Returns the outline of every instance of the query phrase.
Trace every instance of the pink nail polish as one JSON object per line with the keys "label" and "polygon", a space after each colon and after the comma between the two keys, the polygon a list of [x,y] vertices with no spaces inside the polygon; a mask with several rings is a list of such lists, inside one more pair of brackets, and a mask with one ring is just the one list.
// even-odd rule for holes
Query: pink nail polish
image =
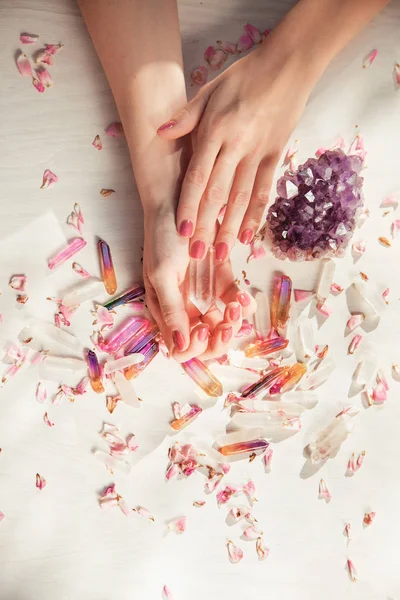
{"label": "pink nail polish", "polygon": [[222,330],[221,334],[222,342],[226,343],[229,342],[232,337],[233,330],[231,325],[228,327]]}
{"label": "pink nail polish", "polygon": [[237,305],[229,308],[228,313],[229,319],[234,322],[236,322],[239,320],[241,313],[241,309],[240,304]]}
{"label": "pink nail polish", "polygon": [[240,237],[240,241],[241,243],[246,245],[250,244],[251,241],[253,237],[253,233],[252,230],[248,229],[245,229],[242,233]]}
{"label": "pink nail polish", "polygon": [[175,347],[179,352],[183,351],[183,350],[185,346],[185,340],[183,335],[180,331],[176,330],[175,330],[172,335],[173,341]]}
{"label": "pink nail polish", "polygon": [[179,234],[184,237],[191,237],[193,233],[194,227],[193,222],[190,220],[183,220],[180,225],[179,228]]}
{"label": "pink nail polish", "polygon": [[191,246],[190,251],[190,256],[195,259],[200,260],[204,258],[206,251],[206,247],[204,242],[200,240],[196,240]]}
{"label": "pink nail polish", "polygon": [[237,298],[240,304],[244,307],[246,307],[250,305],[251,299],[248,293],[244,291],[242,291],[237,294]]}
{"label": "pink nail polish", "polygon": [[215,251],[216,249],[216,260],[218,261],[222,261],[226,259],[228,255],[229,251],[229,247],[227,243],[223,242],[221,242],[216,245]]}
{"label": "pink nail polish", "polygon": [[209,329],[208,326],[203,326],[198,330],[197,334],[198,340],[201,342],[207,341]]}
{"label": "pink nail polish", "polygon": [[177,123],[175,120],[171,120],[161,125],[158,129],[158,131],[161,132],[169,130],[174,127]]}

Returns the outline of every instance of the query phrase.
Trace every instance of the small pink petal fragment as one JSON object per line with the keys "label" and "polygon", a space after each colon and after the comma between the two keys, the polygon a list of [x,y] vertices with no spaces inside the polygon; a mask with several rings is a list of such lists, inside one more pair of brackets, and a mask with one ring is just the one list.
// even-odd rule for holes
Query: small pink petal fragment
{"label": "small pink petal fragment", "polygon": [[383,291],[382,296],[382,297],[386,304],[389,304],[389,296],[390,290],[391,289],[387,288]]}
{"label": "small pink petal fragment", "polygon": [[365,253],[367,246],[367,242],[364,240],[359,240],[355,242],[354,242],[352,246],[353,253],[359,255],[363,255],[361,254]]}
{"label": "small pink petal fragment", "polygon": [[194,507],[202,507],[207,503],[204,501],[194,501],[193,504]]}
{"label": "small pink petal fragment", "polygon": [[36,42],[39,38],[39,35],[34,34],[22,33],[20,35],[20,42],[23,44],[32,44]]}
{"label": "small pink petal fragment", "polygon": [[356,470],[360,469],[362,467],[366,453],[366,452],[364,449],[358,456],[356,462]]}
{"label": "small pink petal fragment", "polygon": [[344,534],[348,541],[348,543],[351,539],[351,524],[349,523],[348,522],[345,526],[344,530]]}
{"label": "small pink petal fragment", "polygon": [[392,374],[395,380],[400,380],[400,365],[396,363],[395,362],[392,366]]}
{"label": "small pink petal fragment", "polygon": [[59,180],[57,176],[48,169],[46,169],[43,175],[43,181],[41,186],[40,189],[44,189],[49,187],[55,183]]}
{"label": "small pink petal fragment", "polygon": [[36,476],[36,486],[39,490],[43,490],[47,484],[47,483],[44,477],[37,473]]}
{"label": "small pink petal fragment", "polygon": [[375,59],[378,53],[378,51],[377,49],[373,49],[368,55],[365,59],[363,63],[363,68],[367,68],[371,66]]}
{"label": "small pink petal fragment", "polygon": [[396,209],[398,205],[398,201],[395,195],[392,194],[384,198],[380,205],[381,208],[391,208]]}
{"label": "small pink petal fragment", "polygon": [[264,455],[262,460],[263,460],[265,470],[266,474],[271,472],[271,466],[273,455],[273,448],[269,447],[266,451]]}
{"label": "small pink petal fragment", "polygon": [[306,290],[295,289],[293,293],[294,293],[294,296],[295,302],[304,302],[310,300],[315,294],[315,292]]}
{"label": "small pink petal fragment", "polygon": [[343,288],[338,284],[336,283],[332,283],[332,284],[330,287],[330,292],[333,294],[337,295],[343,292]]}
{"label": "small pink petal fragment", "polygon": [[356,461],[354,452],[353,452],[348,461],[346,472],[346,477],[350,477],[353,476],[357,469]]}
{"label": "small pink petal fragment", "polygon": [[321,499],[325,500],[326,503],[329,503],[331,499],[331,495],[324,480],[322,479],[321,478],[319,485],[319,491],[318,498]]}
{"label": "small pink petal fragment", "polygon": [[400,230],[400,219],[394,220],[391,226],[391,234],[394,239],[398,234]]}
{"label": "small pink petal fragment", "polygon": [[175,421],[181,418],[182,414],[181,410],[181,406],[179,402],[173,402],[172,405],[172,409]]}
{"label": "small pink petal fragment", "polygon": [[206,67],[202,66],[193,69],[190,74],[191,79],[194,84],[200,86],[204,85],[207,81],[208,77],[208,71]]}
{"label": "small pink petal fragment", "polygon": [[245,52],[249,50],[253,47],[254,43],[250,35],[247,34],[240,37],[237,44],[237,49],[239,54]]}
{"label": "small pink petal fragment", "polygon": [[[46,89],[42,82],[35,78],[33,78],[32,82],[34,86],[39,93],[43,93],[45,90]],[[48,187],[47,185],[46,187]]]}
{"label": "small pink petal fragment", "polygon": [[242,325],[241,327],[235,336],[235,338],[239,338],[244,337],[250,335],[253,331],[254,327],[255,326],[246,319],[242,319]]}
{"label": "small pink petal fragment", "polygon": [[227,395],[224,402],[224,408],[228,408],[229,407],[233,404],[236,404],[241,400],[240,396],[237,395],[233,392],[231,392],[227,394]]}
{"label": "small pink petal fragment", "polygon": [[36,392],[36,400],[41,403],[45,402],[45,399],[46,401],[48,395],[45,387],[42,383],[38,383],[37,385]]}
{"label": "small pink petal fragment", "polygon": [[256,490],[254,482],[250,480],[245,484],[243,485],[242,492],[245,494],[249,501],[252,506],[254,504],[252,503],[257,501]]}
{"label": "small pink petal fragment", "polygon": [[16,298],[17,303],[22,304],[26,304],[29,298],[27,294],[18,294]]}
{"label": "small pink petal fragment", "polygon": [[346,327],[349,332],[353,332],[356,328],[360,326],[365,319],[365,314],[361,313],[357,313],[352,315],[347,322]]}
{"label": "small pink petal fragment", "polygon": [[163,588],[163,600],[174,600],[173,596],[170,590],[166,584]]}
{"label": "small pink petal fragment", "polygon": [[177,464],[171,464],[167,469],[165,477],[166,477],[167,480],[173,479],[172,478],[179,473],[179,466],[178,468]]}
{"label": "small pink petal fragment", "polygon": [[106,136],[107,135],[111,137],[122,137],[124,134],[122,123],[118,122],[115,122],[111,124],[105,129]]}
{"label": "small pink petal fragment", "polygon": [[91,274],[86,270],[78,263],[77,262],[73,262],[72,265],[72,269],[79,275],[85,278],[90,278],[91,276]]}
{"label": "small pink petal fragment", "polygon": [[371,396],[374,404],[382,405],[387,399],[387,390],[384,384],[382,383],[377,383],[377,385],[373,388]]}
{"label": "small pink petal fragment", "polygon": [[106,401],[106,407],[111,415],[114,411],[116,407],[118,402],[122,399],[120,395],[116,395],[114,396],[107,396]]}
{"label": "small pink petal fragment", "polygon": [[52,427],[54,426],[54,422],[51,421],[49,417],[47,412],[45,412],[43,419],[46,425],[51,428]]}
{"label": "small pink petal fragment", "polygon": [[77,215],[74,210],[67,218],[66,223],[81,234],[82,232],[81,223]]}
{"label": "small pink petal fragment", "polygon": [[347,567],[350,578],[353,582],[356,582],[357,580],[357,572],[353,563],[349,558],[347,561]]}
{"label": "small pink petal fragment", "polygon": [[359,334],[356,334],[352,339],[349,345],[348,350],[348,354],[353,355],[358,348],[363,339],[363,336]]}
{"label": "small pink petal fragment", "polygon": [[15,275],[10,278],[9,285],[11,288],[17,291],[24,292],[27,279],[28,278],[24,275]]}
{"label": "small pink petal fragment", "polygon": [[254,541],[262,535],[263,535],[263,531],[262,531],[255,526],[251,525],[244,530],[242,536],[246,539],[252,541]]}
{"label": "small pink petal fragment", "polygon": [[103,509],[119,506],[121,510],[126,516],[130,515],[130,510],[125,500],[116,492],[115,488],[115,484],[110,484],[101,495],[100,493],[99,502],[99,506]]}
{"label": "small pink petal fragment", "polygon": [[326,152],[326,148],[322,147],[320,147],[316,150],[315,154],[318,159],[322,154],[324,154]]}
{"label": "small pink petal fragment", "polygon": [[113,311],[109,311],[108,309],[101,305],[97,305],[95,311],[93,311],[93,315],[95,316],[95,320],[92,325],[97,325],[100,327],[100,331],[106,330],[113,327],[114,324],[115,314]]}
{"label": "small pink petal fragment", "polygon": [[63,44],[59,43],[61,44],[45,44],[45,50],[48,54],[53,55],[54,55],[60,51],[63,47]]}
{"label": "small pink petal fragment", "polygon": [[249,263],[253,260],[257,260],[263,258],[267,256],[267,253],[264,245],[261,241],[261,240],[256,238],[252,243],[251,246],[251,253],[247,260],[247,263]]}
{"label": "small pink petal fragment", "polygon": [[54,63],[52,56],[45,50],[42,49],[36,53],[34,59],[36,64],[42,64],[40,63],[46,64],[51,67]]}
{"label": "small pink petal fragment", "polygon": [[254,26],[250,24],[246,24],[244,27],[245,30],[251,39],[254,44],[259,44],[262,40],[262,35],[260,30]]}
{"label": "small pink petal fragment", "polygon": [[[225,504],[236,494],[237,494],[238,490],[236,487],[227,486],[217,494],[216,498],[218,507],[220,507]],[[221,475],[220,478],[222,477]]]}
{"label": "small pink petal fragment", "polygon": [[103,148],[102,142],[100,136],[98,135],[96,135],[92,143],[92,147],[93,146],[98,150],[102,150]]}
{"label": "small pink petal fragment", "polygon": [[265,560],[269,555],[270,550],[269,549],[265,544],[262,538],[260,536],[257,540],[256,545],[256,550],[259,560]]}
{"label": "small pink petal fragment", "polygon": [[155,522],[155,519],[150,512],[146,508],[139,506],[134,509],[134,511],[144,518],[153,522]]}
{"label": "small pink petal fragment", "polygon": [[295,155],[297,154],[298,150],[297,145],[299,140],[295,140],[293,144],[290,145],[287,151],[283,160],[282,166],[290,166],[291,171],[292,170],[296,170],[291,168],[295,166]]}
{"label": "small pink petal fragment", "polygon": [[182,534],[186,530],[187,524],[187,517],[183,516],[173,520],[168,523],[168,530],[173,531],[178,534]]}
{"label": "small pink petal fragment", "polygon": [[30,61],[26,54],[22,52],[20,52],[16,60],[16,64],[19,71],[21,75],[25,76],[32,77],[32,69]]}
{"label": "small pink petal fragment", "polygon": [[221,44],[220,42],[220,46],[227,54],[236,55],[237,53],[237,46],[235,43],[229,42],[222,42]]}
{"label": "small pink petal fragment", "polygon": [[47,88],[51,87],[53,84],[53,80],[49,72],[45,67],[42,67],[36,70],[36,74],[37,78],[42,85]]}
{"label": "small pink petal fragment", "polygon": [[230,561],[235,564],[241,561],[243,557],[243,551],[238,547],[230,540],[229,540],[227,544],[228,553]]}
{"label": "small pink petal fragment", "polygon": [[333,310],[332,308],[325,303],[317,303],[316,308],[320,314],[321,314],[326,317],[328,317],[332,314]]}
{"label": "small pink petal fragment", "polygon": [[366,526],[370,526],[373,522],[375,518],[376,514],[375,512],[369,512],[364,514],[363,522]]}
{"label": "small pink petal fragment", "polygon": [[5,517],[4,513],[0,511],[0,523]]}
{"label": "small pink petal fragment", "polygon": [[126,445],[129,451],[131,452],[135,452],[138,450],[139,446],[137,442],[136,443],[136,438],[134,434],[129,434],[126,440]]}
{"label": "small pink petal fragment", "polygon": [[210,46],[205,50],[204,57],[205,61],[209,64],[211,70],[215,71],[221,69],[225,63],[228,57],[228,53],[221,48],[216,49],[214,46]]}

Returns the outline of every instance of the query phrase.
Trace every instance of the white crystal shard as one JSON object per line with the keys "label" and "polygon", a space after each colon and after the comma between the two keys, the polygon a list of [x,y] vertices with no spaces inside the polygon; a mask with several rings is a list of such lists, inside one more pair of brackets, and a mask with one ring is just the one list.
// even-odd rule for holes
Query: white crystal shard
{"label": "white crystal shard", "polygon": [[104,295],[104,284],[100,279],[92,277],[92,278],[86,280],[78,285],[74,286],[63,298],[63,304],[67,306],[78,306],[84,302],[95,299],[100,295]]}
{"label": "white crystal shard", "polygon": [[[271,414],[275,413],[279,414],[283,412],[288,416],[299,416],[305,412],[306,408],[304,405],[295,402],[259,400],[248,399],[244,399],[239,401],[239,406],[242,407],[251,413],[267,413]],[[235,413],[239,415],[243,413]]]}
{"label": "white crystal shard", "polygon": [[316,292],[318,302],[322,303],[328,298],[335,271],[335,264],[333,260],[325,258],[321,260],[321,264],[319,277],[317,285]]}
{"label": "white crystal shard", "polygon": [[79,341],[74,335],[51,324],[39,321],[35,321],[30,324],[21,331],[18,337],[23,342],[27,340],[31,340],[26,344],[33,348],[39,349],[44,346],[46,346],[46,339],[53,341],[75,351],[82,347]]}
{"label": "white crystal shard", "polygon": [[303,391],[312,390],[318,387],[324,383],[332,373],[336,367],[335,363],[332,358],[328,357],[323,359],[321,363],[315,371],[308,371],[305,375],[301,380],[299,384],[297,389]]}
{"label": "white crystal shard", "polygon": [[304,317],[298,320],[297,339],[297,349],[296,356],[298,361],[305,362],[309,360],[314,353],[314,331],[312,323],[310,319]]}
{"label": "white crystal shard", "polygon": [[47,355],[44,359],[42,364],[49,369],[60,369],[75,372],[81,371],[87,368],[86,362],[84,360],[76,358],[51,355]]}
{"label": "white crystal shard", "polygon": [[377,371],[378,365],[376,358],[369,356],[363,359],[358,365],[354,373],[353,380],[360,386],[364,387],[369,385],[372,381]]}
{"label": "white crystal shard", "polygon": [[301,429],[301,422],[299,416],[294,414],[287,414],[283,411],[275,410],[271,410],[267,412],[237,412],[230,421],[227,426],[227,430],[232,431],[260,427],[262,430],[262,437],[273,435],[283,430],[293,430],[297,431]]}
{"label": "white crystal shard", "polygon": [[256,311],[254,317],[255,324],[255,328],[257,332],[262,338],[266,338],[269,333],[271,328],[270,313],[270,307],[269,302],[268,295],[262,292],[257,292],[255,299],[257,303]]}
{"label": "white crystal shard", "polygon": [[126,461],[122,460],[104,452],[100,450],[95,450],[94,453],[95,458],[107,467],[111,472],[115,471],[119,471],[127,475],[130,473],[131,467]]}
{"label": "white crystal shard", "polygon": [[313,463],[317,463],[325,460],[334,455],[348,435],[354,426],[352,419],[360,411],[355,407],[349,407],[337,415],[330,425],[323,430],[317,437],[315,441],[310,443],[306,448],[310,458]]}
{"label": "white crystal shard", "polygon": [[110,374],[127,368],[133,365],[140,363],[144,360],[144,355],[140,353],[134,353],[122,357],[115,360],[107,360],[104,366],[104,374]]}
{"label": "white crystal shard", "polygon": [[316,394],[309,393],[309,392],[305,393],[296,389],[295,391],[289,392],[285,394],[284,399],[285,403],[289,403],[293,402],[294,403],[299,404],[305,408],[305,409],[309,410],[315,407],[318,403],[318,398]]}
{"label": "white crystal shard", "polygon": [[190,289],[189,293],[191,301],[201,314],[205,314],[210,307],[215,301],[215,249],[210,247],[204,259],[200,260],[190,259],[190,282],[189,280]]}
{"label": "white crystal shard", "polygon": [[366,285],[361,283],[355,283],[351,286],[355,296],[358,300],[359,309],[356,310],[366,315],[366,319],[380,318],[380,314],[373,303],[368,296],[366,289]]}
{"label": "white crystal shard", "polygon": [[140,402],[131,382],[126,379],[123,374],[117,371],[113,375],[113,380],[118,392],[121,396],[122,400],[128,405],[132,407],[136,408],[140,406]]}
{"label": "white crystal shard", "polygon": [[217,436],[214,446],[218,448],[224,446],[256,439],[262,437],[262,427],[257,427],[255,428],[249,428],[245,430],[224,434]]}

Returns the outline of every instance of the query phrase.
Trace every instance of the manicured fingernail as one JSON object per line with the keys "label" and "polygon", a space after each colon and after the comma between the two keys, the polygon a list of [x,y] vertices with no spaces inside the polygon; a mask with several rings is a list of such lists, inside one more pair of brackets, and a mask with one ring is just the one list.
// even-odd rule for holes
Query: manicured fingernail
{"label": "manicured fingernail", "polygon": [[217,244],[215,249],[216,253],[216,260],[218,261],[222,261],[226,259],[228,255],[229,251],[229,247],[227,243],[223,242],[221,242]]}
{"label": "manicured fingernail", "polygon": [[205,325],[198,329],[197,336],[199,341],[203,342],[207,340],[208,336],[209,329],[207,325]]}
{"label": "manicured fingernail", "polygon": [[174,330],[172,336],[174,345],[176,349],[180,352],[185,348],[185,340],[183,335],[180,331],[176,330]]}
{"label": "manicured fingernail", "polygon": [[161,132],[169,130],[174,127],[177,123],[175,120],[171,120],[161,125],[158,129],[158,131]]}
{"label": "manicured fingernail", "polygon": [[190,251],[190,256],[195,259],[200,260],[204,258],[206,250],[206,247],[204,242],[200,240],[196,240],[191,246]]}
{"label": "manicured fingernail", "polygon": [[229,342],[232,337],[232,335],[233,331],[232,326],[226,327],[228,328],[223,329],[221,334],[222,342],[226,343]]}
{"label": "manicured fingernail", "polygon": [[252,230],[248,229],[245,229],[242,233],[240,237],[240,242],[243,244],[248,245],[251,241],[253,237],[253,233]]}
{"label": "manicured fingernail", "polygon": [[240,304],[237,304],[237,305],[230,307],[228,311],[228,315],[230,320],[234,322],[237,322],[240,318],[241,313],[241,309]]}
{"label": "manicured fingernail", "polygon": [[244,307],[246,307],[250,305],[251,299],[250,295],[246,292],[244,291],[242,291],[237,294],[237,298],[240,304]]}
{"label": "manicured fingernail", "polygon": [[179,228],[179,234],[184,237],[191,237],[193,233],[194,226],[192,221],[190,220],[183,220],[180,225]]}

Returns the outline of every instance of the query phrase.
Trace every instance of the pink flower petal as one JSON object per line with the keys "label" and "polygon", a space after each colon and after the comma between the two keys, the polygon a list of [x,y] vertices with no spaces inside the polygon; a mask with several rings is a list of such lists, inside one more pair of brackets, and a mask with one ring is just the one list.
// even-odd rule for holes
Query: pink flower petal
{"label": "pink flower petal", "polygon": [[119,122],[114,122],[109,125],[105,130],[106,135],[110,136],[111,137],[122,137],[124,134],[123,125]]}
{"label": "pink flower petal", "polygon": [[98,135],[96,135],[92,143],[93,146],[98,150],[102,150],[103,148],[103,147],[100,136]]}
{"label": "pink flower petal", "polygon": [[364,449],[358,456],[356,462],[356,470],[360,469],[362,467],[366,453],[366,452]]}
{"label": "pink flower petal", "polygon": [[260,43],[262,40],[262,35],[260,30],[254,26],[250,24],[246,24],[244,27],[245,30],[250,37],[253,43],[256,44]]}
{"label": "pink flower petal", "polygon": [[368,55],[365,59],[362,66],[364,67],[362,68],[367,68],[371,66],[375,59],[378,53],[378,51],[377,49],[373,49]]}
{"label": "pink flower petal", "polygon": [[173,479],[172,478],[179,473],[179,469],[177,465],[175,464],[171,464],[167,469],[165,477],[166,477],[167,480]]}
{"label": "pink flower petal", "polygon": [[175,421],[181,418],[182,414],[181,410],[181,406],[179,402],[173,402],[172,405],[172,409]]}
{"label": "pink flower petal", "polygon": [[134,452],[138,450],[139,446],[135,440],[136,440],[135,436],[134,434],[130,434],[127,436],[126,443],[127,447],[130,452]]}
{"label": "pink flower petal", "polygon": [[269,548],[265,546],[265,544],[262,538],[260,536],[257,540],[256,545],[256,550],[259,560],[264,560],[269,556],[269,552],[270,552]]}
{"label": "pink flower petal", "polygon": [[[216,473],[215,475],[208,480],[205,484],[205,490],[209,493],[210,493],[214,492],[221,482],[223,475],[222,473]],[[222,492],[218,493],[221,494]],[[217,498],[218,500],[218,495]]]}
{"label": "pink flower petal", "polygon": [[399,85],[400,87],[400,64],[396,64],[394,68],[394,73],[397,85]]}
{"label": "pink flower petal", "polygon": [[36,486],[39,490],[43,490],[47,483],[44,477],[43,477],[37,473],[36,476]]}
{"label": "pink flower petal", "polygon": [[382,292],[382,297],[386,304],[389,304],[389,296],[390,290],[391,289],[387,288]]}
{"label": "pink flower petal", "polygon": [[237,44],[237,49],[239,54],[245,52],[249,50],[253,47],[254,43],[250,35],[247,34],[240,37]]}
{"label": "pink flower petal", "polygon": [[4,513],[0,511],[0,523],[5,517]]}
{"label": "pink flower petal", "polygon": [[363,339],[363,336],[359,334],[356,334],[352,339],[349,345],[348,350],[348,354],[354,354],[355,352],[358,348]]}
{"label": "pink flower petal", "polygon": [[353,475],[357,469],[356,464],[355,455],[353,452],[352,454],[348,461],[346,472],[346,476],[349,477]]}
{"label": "pink flower petal", "polygon": [[352,246],[352,249],[355,254],[361,255],[366,251],[367,243],[365,240],[359,240],[355,242],[354,242]]}
{"label": "pink flower petal", "polygon": [[242,321],[242,325],[241,327],[235,336],[235,338],[239,338],[244,337],[249,335],[253,332],[254,326],[251,322],[250,324],[247,319],[243,319]]}
{"label": "pink flower petal", "polygon": [[54,422],[53,422],[49,419],[48,414],[46,411],[43,418],[46,425],[51,428],[52,427],[54,426]]}
{"label": "pink flower petal", "polygon": [[262,535],[263,535],[263,532],[255,526],[251,525],[244,530],[242,536],[246,539],[250,541],[254,541]]}
{"label": "pink flower petal", "polygon": [[321,478],[319,485],[319,491],[318,498],[320,499],[324,499],[326,503],[329,503],[331,499],[331,495],[324,480],[322,479]]}
{"label": "pink flower petal", "polygon": [[43,181],[41,186],[40,189],[44,189],[49,187],[55,183],[58,182],[58,177],[48,169],[46,169],[43,175]]}
{"label": "pink flower petal", "polygon": [[294,295],[295,302],[304,302],[310,300],[315,294],[315,292],[306,290],[294,289],[293,293]]}
{"label": "pink flower petal", "polygon": [[109,311],[108,309],[101,305],[96,305],[96,308],[93,312],[95,319],[93,325],[97,325],[100,326],[100,331],[112,328],[114,324],[115,314],[113,311]]}
{"label": "pink flower petal", "polygon": [[263,457],[263,461],[265,469],[266,472],[269,473],[271,472],[271,466],[273,455],[273,450],[271,447],[267,449]]}
{"label": "pink flower petal", "polygon": [[220,42],[221,46],[220,46],[227,54],[236,55],[237,53],[237,46],[235,43],[229,42]]}
{"label": "pink flower petal", "polygon": [[393,222],[391,226],[391,233],[393,238],[395,238],[398,234],[400,230],[400,219],[398,219]]}
{"label": "pink flower petal", "polygon": [[20,42],[23,44],[32,44],[36,42],[39,38],[39,36],[35,34],[21,33],[20,36]]}
{"label": "pink flower petal", "polygon": [[322,147],[320,147],[316,150],[315,154],[318,159],[322,154],[324,154],[326,152],[326,148]]}
{"label": "pink flower petal", "polygon": [[91,278],[91,274],[86,270],[78,263],[77,262],[73,262],[72,265],[72,269],[79,275],[85,278]]}
{"label": "pink flower petal", "polygon": [[17,291],[24,292],[27,279],[28,278],[24,275],[14,275],[10,278],[9,285],[12,289],[13,289]]}
{"label": "pink flower petal", "polygon": [[174,600],[172,593],[166,584],[163,588],[162,592],[163,594],[163,600]]}
{"label": "pink flower petal", "polygon": [[48,54],[53,55],[54,55],[60,51],[63,47],[63,44],[59,43],[61,44],[45,44],[45,50]]}
{"label": "pink flower petal", "polygon": [[332,314],[333,310],[332,308],[325,303],[317,303],[316,308],[323,316],[328,317]]}
{"label": "pink flower petal", "polygon": [[42,85],[47,88],[52,86],[53,84],[53,80],[49,72],[45,67],[41,67],[36,70],[36,74],[37,78]]}
{"label": "pink flower petal", "polygon": [[194,84],[200,86],[204,85],[207,81],[208,77],[208,70],[203,66],[193,68],[190,74],[191,79]]}
{"label": "pink flower petal", "polygon": [[41,403],[42,403],[46,400],[48,395],[45,387],[42,382],[41,384],[40,381],[37,385],[36,392],[36,400]]}
{"label": "pink flower petal", "polygon": [[249,501],[252,506],[253,502],[257,501],[255,483],[251,480],[249,480],[244,486],[243,484],[242,492],[245,494]]}
{"label": "pink flower petal", "polygon": [[155,521],[155,519],[150,512],[146,508],[139,506],[134,509],[138,514],[144,518],[153,522]]}
{"label": "pink flower petal", "polygon": [[253,260],[257,260],[263,258],[267,256],[267,253],[264,245],[261,241],[261,240],[256,238],[252,243],[251,246],[251,253],[247,260],[247,263],[249,263]]}
{"label": "pink flower petal", "polygon": [[[45,90],[46,89],[44,85],[38,79],[34,78],[33,78],[32,82],[34,86],[39,93],[43,93]],[[47,187],[46,185],[45,187]]]}
{"label": "pink flower petal", "polygon": [[36,53],[34,59],[36,64],[46,64],[51,67],[54,63],[53,59],[50,53],[49,54],[46,50],[42,49]]}
{"label": "pink flower petal", "polygon": [[174,519],[168,523],[168,530],[173,531],[178,534],[182,534],[186,529],[187,525],[187,517],[186,518],[185,516]]}
{"label": "pink flower petal", "polygon": [[364,514],[363,523],[368,526],[372,524],[375,518],[376,514],[375,512],[369,512]]}
{"label": "pink flower petal", "polygon": [[238,488],[229,486],[227,486],[217,494],[216,498],[218,507],[220,507],[228,502],[233,496],[237,494],[238,490]]}
{"label": "pink flower petal", "polygon": [[21,75],[26,76],[32,77],[32,68],[29,59],[25,53],[21,52],[20,52],[16,60],[16,65]]}
{"label": "pink flower petal", "polygon": [[74,238],[68,242],[67,246],[63,249],[51,259],[48,262],[48,266],[50,270],[52,270],[57,267],[61,265],[68,260],[78,252],[86,246],[87,242],[81,238]]}
{"label": "pink flower petal", "polygon": [[217,49],[213,46],[209,46],[204,53],[204,57],[205,61],[209,64],[211,70],[215,71],[221,69],[225,63],[228,57],[228,53],[221,48],[217,48]]}
{"label": "pink flower petal", "polygon": [[122,512],[127,516],[129,516],[131,511],[125,499],[119,496],[118,499],[118,505]]}
{"label": "pink flower petal", "polygon": [[361,313],[356,313],[351,316],[348,320],[346,326],[348,332],[352,332],[358,327],[362,324],[365,319],[365,314]]}
{"label": "pink flower petal", "polygon": [[235,564],[241,561],[243,557],[243,551],[238,547],[230,540],[229,540],[227,544],[228,553],[230,561]]}
{"label": "pink flower petal", "polygon": [[347,567],[349,574],[350,579],[354,582],[358,581],[357,580],[357,572],[353,563],[350,559],[348,559],[346,565],[347,563]]}
{"label": "pink flower petal", "polygon": [[391,208],[396,209],[398,205],[398,201],[394,194],[392,194],[384,198],[380,205],[381,208]]}
{"label": "pink flower petal", "polygon": [[379,382],[373,389],[371,394],[372,398],[374,404],[383,404],[387,399],[387,390],[385,386],[382,382]]}

